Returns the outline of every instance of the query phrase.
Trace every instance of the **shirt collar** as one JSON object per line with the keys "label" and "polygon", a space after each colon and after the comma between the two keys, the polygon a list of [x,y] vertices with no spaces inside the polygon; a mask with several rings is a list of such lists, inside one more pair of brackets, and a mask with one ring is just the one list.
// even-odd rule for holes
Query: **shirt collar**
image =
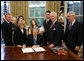
{"label": "shirt collar", "polygon": [[57,20],[56,20],[52,23],[54,24]]}
{"label": "shirt collar", "polygon": [[6,20],[5,21],[8,23],[11,23]]}
{"label": "shirt collar", "polygon": [[37,39],[37,35],[36,37],[32,37],[35,39]]}
{"label": "shirt collar", "polygon": [[46,21],[49,21],[49,19],[46,19]]}
{"label": "shirt collar", "polygon": [[32,36],[35,38],[37,38],[37,36]]}
{"label": "shirt collar", "polygon": [[23,34],[23,29],[21,29],[21,30]]}
{"label": "shirt collar", "polygon": [[72,25],[74,24],[76,20],[74,18],[74,22],[73,20]]}

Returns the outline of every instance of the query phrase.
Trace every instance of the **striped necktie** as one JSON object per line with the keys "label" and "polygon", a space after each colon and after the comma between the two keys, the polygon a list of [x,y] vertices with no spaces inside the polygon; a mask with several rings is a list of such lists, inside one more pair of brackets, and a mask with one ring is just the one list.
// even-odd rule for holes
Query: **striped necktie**
{"label": "striped necktie", "polygon": [[72,25],[72,23],[70,23],[69,26],[69,31],[71,29]]}

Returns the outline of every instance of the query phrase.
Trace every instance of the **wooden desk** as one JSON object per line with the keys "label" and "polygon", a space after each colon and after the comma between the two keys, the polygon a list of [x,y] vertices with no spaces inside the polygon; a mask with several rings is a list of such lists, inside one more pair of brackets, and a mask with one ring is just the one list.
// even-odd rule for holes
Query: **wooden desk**
{"label": "wooden desk", "polygon": [[21,49],[21,48],[16,47],[12,46],[9,47],[1,47],[1,60],[79,60],[81,59],[77,57],[74,53],[69,50],[67,50],[68,54],[64,56],[58,56],[57,54],[53,53],[51,49],[50,49],[46,46],[42,47],[46,49],[46,51],[45,52],[41,52],[35,53],[36,52],[32,53],[23,53]]}

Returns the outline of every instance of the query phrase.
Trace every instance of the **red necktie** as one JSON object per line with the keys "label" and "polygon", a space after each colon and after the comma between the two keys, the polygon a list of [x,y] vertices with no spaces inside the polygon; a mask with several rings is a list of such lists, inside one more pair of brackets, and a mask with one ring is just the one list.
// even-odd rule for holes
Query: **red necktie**
{"label": "red necktie", "polygon": [[52,23],[51,28],[50,26],[50,30],[52,28],[54,24]]}

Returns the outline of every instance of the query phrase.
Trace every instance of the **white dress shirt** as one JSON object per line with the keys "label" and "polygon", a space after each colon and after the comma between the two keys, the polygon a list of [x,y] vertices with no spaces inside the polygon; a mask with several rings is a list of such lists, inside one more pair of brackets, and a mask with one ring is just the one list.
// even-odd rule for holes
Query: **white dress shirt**
{"label": "white dress shirt", "polygon": [[22,28],[21,31],[23,33],[24,33]]}
{"label": "white dress shirt", "polygon": [[9,25],[10,22],[6,20],[5,20]]}
{"label": "white dress shirt", "polygon": [[52,23],[54,24],[57,20],[56,20]]}
{"label": "white dress shirt", "polygon": [[72,27],[73,25],[74,24],[76,20],[74,19],[73,23],[72,21]]}
{"label": "white dress shirt", "polygon": [[46,24],[49,20],[50,19],[46,19]]}

